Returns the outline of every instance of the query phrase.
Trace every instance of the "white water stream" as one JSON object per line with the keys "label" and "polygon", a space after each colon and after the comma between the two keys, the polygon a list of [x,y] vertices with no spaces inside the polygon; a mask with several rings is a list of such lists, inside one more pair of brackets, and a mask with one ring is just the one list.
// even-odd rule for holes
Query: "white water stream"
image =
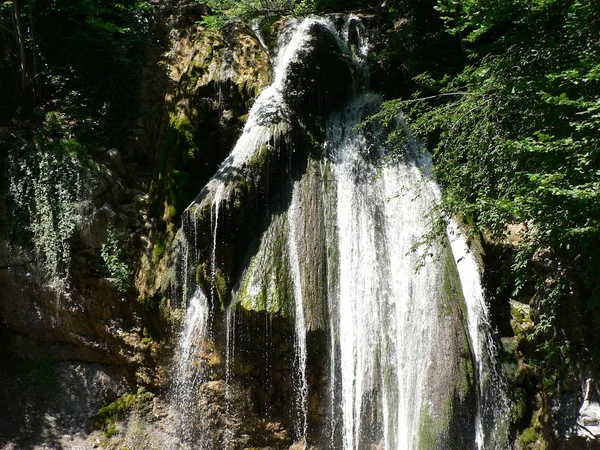
{"label": "white water stream", "polygon": [[426,216],[434,200],[434,193],[414,163],[382,163],[385,157],[381,143],[370,141],[369,136],[353,129],[380,102],[376,95],[365,95],[354,101],[343,113],[333,117],[328,126],[327,144],[336,184],[337,235],[329,239],[339,250],[339,294],[330,300],[335,306],[338,335],[332,345],[340,345],[341,396],[343,429],[343,446],[344,450],[364,448],[364,441],[373,426],[372,412],[364,409],[381,407],[383,428],[382,433],[386,449],[417,449],[419,438],[419,418],[423,406],[433,332],[436,326],[435,299],[439,296],[438,263],[432,261],[416,273],[417,257],[410,249],[427,230]]}
{"label": "white water stream", "polygon": [[300,264],[298,253],[298,249],[296,225],[301,219],[299,208],[299,188],[298,183],[294,186],[292,201],[288,210],[288,225],[289,229],[288,242],[288,247],[294,292],[295,306],[294,310],[295,316],[295,345],[296,359],[295,363],[296,367],[297,389],[297,403],[301,412],[300,416],[298,420],[296,434],[299,436],[306,436],[308,423],[307,418],[308,392],[308,384],[306,371],[307,359],[307,329],[304,310],[304,304],[301,281]]}

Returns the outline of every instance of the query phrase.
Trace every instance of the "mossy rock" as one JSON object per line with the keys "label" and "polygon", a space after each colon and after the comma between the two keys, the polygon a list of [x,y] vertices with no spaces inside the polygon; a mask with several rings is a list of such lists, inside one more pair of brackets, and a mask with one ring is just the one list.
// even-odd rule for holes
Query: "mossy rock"
{"label": "mossy rock", "polygon": [[475,417],[477,406],[476,380],[467,328],[466,306],[455,261],[448,244],[444,239],[439,250],[441,257],[437,263],[442,265],[439,280],[437,307],[437,323],[430,365],[428,371],[426,391],[430,404],[420,411],[419,448],[428,450],[456,448],[465,449],[474,448],[475,434]]}

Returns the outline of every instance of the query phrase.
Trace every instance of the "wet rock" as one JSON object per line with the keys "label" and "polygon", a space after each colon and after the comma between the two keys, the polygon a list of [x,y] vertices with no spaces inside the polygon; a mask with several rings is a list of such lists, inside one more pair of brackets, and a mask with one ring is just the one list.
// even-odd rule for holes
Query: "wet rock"
{"label": "wet rock", "polygon": [[120,210],[124,213],[131,222],[134,227],[139,227],[140,225],[138,208],[133,204],[126,204],[120,206]]}
{"label": "wet rock", "polygon": [[59,363],[9,360],[0,365],[0,382],[4,388],[0,392],[0,402],[3,406],[0,411],[0,448],[4,448],[5,438],[16,444],[16,448],[29,448],[33,449],[54,448],[73,449],[86,442],[85,436],[89,435],[89,428],[100,407],[130,389],[129,384],[119,368],[98,364],[90,364],[78,362],[63,362]]}
{"label": "wet rock", "polygon": [[113,204],[119,205],[127,201],[128,197],[126,190],[124,186],[121,181],[116,181],[115,185],[111,188],[111,196]]}
{"label": "wet rock", "polygon": [[325,26],[319,23],[314,23],[309,32],[310,38],[309,43],[299,54],[297,60],[291,63],[288,73],[285,90],[289,103],[307,114],[309,109],[316,109],[326,112],[338,106],[352,92],[353,84],[353,71],[350,57],[341,48],[337,37]]}
{"label": "wet rock", "polygon": [[112,189],[118,181],[118,177],[116,173],[109,169],[105,167],[102,172],[103,172],[103,176],[105,179],[107,183],[109,189]]}
{"label": "wet rock", "polygon": [[104,203],[101,207],[97,208],[90,201],[85,201],[80,203],[77,210],[76,233],[79,248],[100,248],[106,241],[108,228],[114,225],[117,217],[117,214],[108,203]]}
{"label": "wet rock", "polygon": [[577,420],[577,435],[587,441],[600,441],[600,390],[597,383],[595,383],[590,377],[586,381],[586,386],[584,399],[579,409]]}

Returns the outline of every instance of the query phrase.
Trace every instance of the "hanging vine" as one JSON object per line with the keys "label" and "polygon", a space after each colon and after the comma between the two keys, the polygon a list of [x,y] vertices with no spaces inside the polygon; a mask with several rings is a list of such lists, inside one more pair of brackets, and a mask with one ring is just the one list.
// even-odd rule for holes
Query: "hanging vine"
{"label": "hanging vine", "polygon": [[82,165],[78,157],[84,149],[75,139],[64,138],[56,142],[48,142],[38,137],[33,148],[13,148],[8,154],[8,172],[9,194],[12,217],[12,231],[28,233],[33,245],[37,257],[42,263],[47,276],[53,281],[64,280],[69,276],[71,256],[71,241],[75,228],[76,218],[75,205],[79,198],[81,190]]}

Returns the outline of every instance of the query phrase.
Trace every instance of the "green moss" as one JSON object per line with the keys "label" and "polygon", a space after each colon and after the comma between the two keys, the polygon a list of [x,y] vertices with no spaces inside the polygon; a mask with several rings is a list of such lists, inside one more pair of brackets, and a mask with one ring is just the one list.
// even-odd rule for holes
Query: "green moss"
{"label": "green moss", "polygon": [[136,400],[135,394],[126,393],[111,403],[100,408],[96,416],[93,426],[96,429],[103,429],[107,430],[109,426],[113,425],[115,421],[121,420]]}
{"label": "green moss", "polygon": [[200,263],[197,268],[196,273],[196,281],[205,291],[208,286],[207,285],[208,276],[207,278],[206,264],[204,263]]}
{"label": "green moss", "polygon": [[166,238],[162,237],[156,243],[153,250],[154,259],[157,261],[161,259],[163,256],[166,250],[165,239]]}
{"label": "green moss", "polygon": [[419,450],[430,450],[434,449],[438,446],[440,437],[439,436],[439,425],[435,421],[429,412],[428,408],[425,404],[421,410],[419,428]]}
{"label": "green moss", "polygon": [[290,276],[289,259],[287,253],[287,236],[285,230],[285,222],[284,217],[277,217],[269,229],[262,236],[258,251],[252,259],[242,281],[240,290],[237,295],[237,300],[244,309],[255,311],[266,311],[272,314],[278,314],[286,316],[290,315],[290,304],[293,300],[293,284]]}
{"label": "green moss", "polygon": [[458,302],[461,311],[464,319],[466,320],[467,315],[465,299],[462,292],[460,278],[454,257],[449,244],[445,239],[443,252],[444,264],[444,271],[443,290],[444,296],[448,302]]}
{"label": "green moss", "polygon": [[[441,297],[438,303],[438,313],[443,317],[449,317],[453,315],[452,304],[458,304],[461,312],[463,324],[467,319],[466,303],[462,292],[459,274],[453,254],[448,243],[444,242],[443,258],[444,266],[443,270],[442,293]],[[475,376],[470,353],[469,338],[465,333],[465,341],[468,353],[461,359],[461,374],[465,374],[459,381],[458,379],[456,385],[459,389],[460,398],[464,400],[469,393],[471,388],[475,381]]]}
{"label": "green moss", "polygon": [[117,425],[113,423],[110,424],[109,423],[105,429],[105,434],[106,438],[110,438],[118,434],[119,433],[119,429]]}
{"label": "green moss", "polygon": [[520,338],[525,338],[534,327],[533,321],[530,316],[530,306],[510,299],[510,306],[511,318],[510,323],[514,334]]}
{"label": "green moss", "polygon": [[540,437],[537,431],[532,427],[531,427],[524,430],[519,438],[520,443],[523,448],[527,448],[528,445],[536,442],[539,438]]}
{"label": "green moss", "polygon": [[170,127],[177,131],[188,143],[193,143],[194,137],[194,127],[188,115],[182,112],[177,113],[172,111],[169,115],[170,119],[169,123]]}
{"label": "green moss", "polygon": [[500,355],[503,371],[509,380],[515,380],[517,375],[518,369],[518,357],[517,353],[518,343],[518,338],[514,337],[515,338],[502,338],[502,345]]}
{"label": "green moss", "polygon": [[112,402],[100,408],[95,418],[93,425],[93,429],[103,429],[108,437],[118,433],[116,422],[122,420],[130,409],[135,406],[138,410],[144,410],[148,405],[153,396],[153,394],[145,390],[142,386],[135,394],[131,393],[126,393]]}
{"label": "green moss", "polygon": [[167,208],[167,214],[166,216],[168,221],[172,221],[171,222],[176,218],[177,214],[177,210],[175,206],[173,205],[169,205]]}
{"label": "green moss", "polygon": [[173,222],[178,217],[189,202],[191,195],[187,192],[187,188],[190,182],[191,176],[189,173],[179,170],[172,170],[167,174],[166,192],[167,210],[166,217],[169,222]]}

